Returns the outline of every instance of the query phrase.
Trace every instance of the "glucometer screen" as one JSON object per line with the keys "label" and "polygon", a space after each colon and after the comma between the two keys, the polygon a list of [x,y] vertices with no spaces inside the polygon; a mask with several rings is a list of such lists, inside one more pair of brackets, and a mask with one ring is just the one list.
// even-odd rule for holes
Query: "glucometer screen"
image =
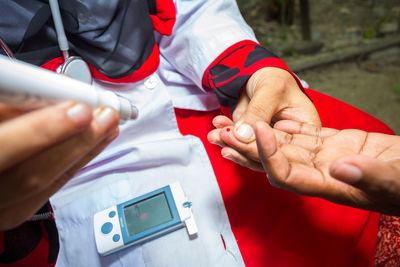
{"label": "glucometer screen", "polygon": [[165,193],[160,193],[125,207],[123,208],[126,221],[127,229],[130,236],[134,235],[161,224],[167,222],[173,218],[166,198]]}

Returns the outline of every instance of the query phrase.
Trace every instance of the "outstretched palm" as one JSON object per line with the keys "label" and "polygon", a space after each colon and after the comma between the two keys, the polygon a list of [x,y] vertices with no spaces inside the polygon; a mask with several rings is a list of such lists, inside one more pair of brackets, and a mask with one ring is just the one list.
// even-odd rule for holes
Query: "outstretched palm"
{"label": "outstretched palm", "polygon": [[331,201],[352,206],[394,214],[400,214],[400,137],[375,133],[369,133],[358,130],[338,130],[311,126],[292,121],[280,121],[275,126],[273,131],[268,125],[259,123],[256,127],[256,132],[259,154],[264,167],[268,173],[270,181],[274,184],[297,193],[321,197]]}
{"label": "outstretched palm", "polygon": [[232,132],[233,122],[224,116],[219,116],[214,121],[214,125],[218,128],[209,133],[209,140],[224,147],[221,152],[223,156],[237,163],[255,170],[267,172],[269,180],[274,185],[301,194],[320,197],[338,203],[365,209],[373,210],[396,215],[400,215],[400,137],[357,130],[339,130],[327,128],[322,128],[287,120],[277,122],[272,130],[266,123],[258,122],[255,128],[257,143],[243,143],[236,139]]}

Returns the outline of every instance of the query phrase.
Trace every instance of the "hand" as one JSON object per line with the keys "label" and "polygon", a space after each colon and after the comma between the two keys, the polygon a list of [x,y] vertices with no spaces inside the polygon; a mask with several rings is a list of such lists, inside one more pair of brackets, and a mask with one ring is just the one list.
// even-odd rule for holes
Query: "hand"
{"label": "hand", "polygon": [[276,123],[274,129],[264,122],[256,122],[255,129],[258,150],[263,165],[271,184],[301,194],[324,198],[330,201],[359,208],[371,210],[398,216],[400,215],[400,137],[375,133],[369,133],[358,130],[339,130],[317,127],[292,121],[281,121]]}
{"label": "hand", "polygon": [[[254,132],[251,126],[257,121],[263,121],[269,123],[285,119],[298,121],[313,125],[320,126],[320,122],[318,114],[315,108],[308,97],[301,91],[292,75],[285,70],[271,67],[267,67],[259,70],[250,77],[240,97],[236,108],[233,113],[233,121],[221,116],[215,118],[213,123],[217,128],[209,133],[208,140],[213,143],[218,144],[227,148],[222,151],[223,156],[233,153],[240,153],[240,151],[234,152],[232,146],[230,150],[228,145],[220,135],[222,128],[228,126],[234,126],[232,129],[235,136],[238,140],[244,143],[250,143],[255,142],[255,137]],[[243,153],[239,156],[246,160],[241,161],[242,165],[249,160],[254,160],[253,156]],[[253,164],[246,167],[254,168]]]}
{"label": "hand", "polygon": [[3,120],[0,125],[0,230],[6,230],[17,226],[29,218],[59,189],[81,168],[97,155],[102,150],[118,135],[118,125],[119,117],[116,111],[108,107],[96,109],[93,114],[91,108],[85,104],[73,102],[68,102],[38,110],[22,115],[16,110],[4,105],[0,106],[1,117]]}

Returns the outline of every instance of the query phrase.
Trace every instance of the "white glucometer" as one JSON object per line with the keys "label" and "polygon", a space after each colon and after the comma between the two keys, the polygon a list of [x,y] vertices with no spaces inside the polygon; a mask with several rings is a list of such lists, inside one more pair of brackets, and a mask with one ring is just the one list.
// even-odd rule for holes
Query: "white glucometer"
{"label": "white glucometer", "polygon": [[188,201],[180,184],[177,182],[137,197],[97,213],[94,216],[94,225],[95,239],[98,253],[104,256],[133,245],[141,243],[186,226],[189,237],[192,238],[197,235],[197,227],[191,209],[192,203]]}

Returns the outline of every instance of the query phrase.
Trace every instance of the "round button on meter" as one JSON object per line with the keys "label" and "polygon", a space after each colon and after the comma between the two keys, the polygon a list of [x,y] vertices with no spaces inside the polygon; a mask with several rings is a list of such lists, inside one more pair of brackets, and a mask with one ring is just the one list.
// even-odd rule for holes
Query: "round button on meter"
{"label": "round button on meter", "polygon": [[120,235],[119,234],[115,234],[113,237],[113,241],[116,242],[118,242],[120,239]]}
{"label": "round button on meter", "polygon": [[113,227],[113,224],[109,222],[107,222],[103,224],[101,228],[101,232],[104,234],[108,234],[112,231]]}

